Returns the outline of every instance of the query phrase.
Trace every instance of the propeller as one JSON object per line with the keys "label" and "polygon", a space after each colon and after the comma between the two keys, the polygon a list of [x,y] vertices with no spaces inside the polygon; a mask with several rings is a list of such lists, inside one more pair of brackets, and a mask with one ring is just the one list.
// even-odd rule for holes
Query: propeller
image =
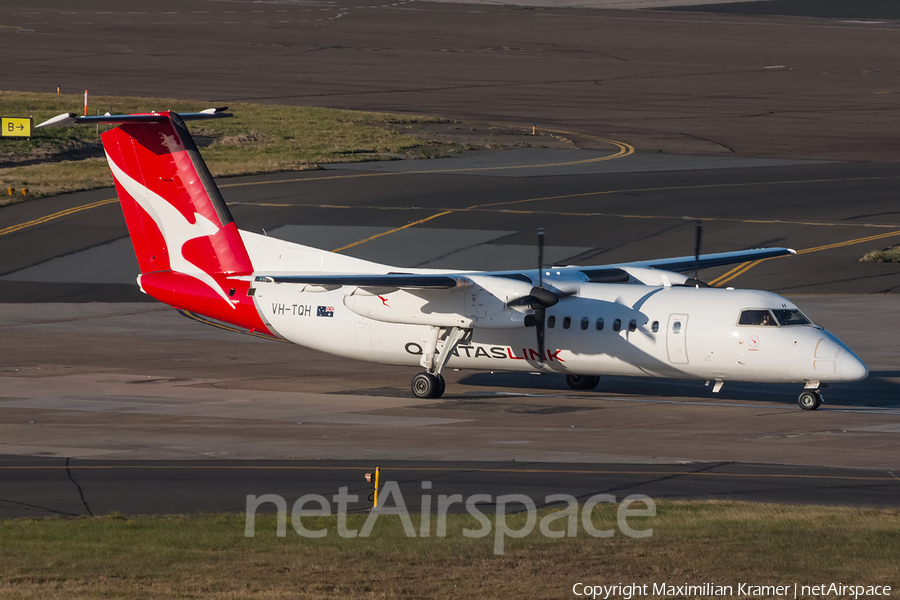
{"label": "propeller", "polygon": [[545,351],[544,339],[546,318],[546,309],[555,305],[563,298],[572,295],[576,292],[563,292],[557,293],[543,287],[544,231],[542,227],[538,231],[538,285],[530,290],[529,294],[509,301],[506,306],[527,306],[533,310],[532,314],[527,314],[524,320],[525,327],[536,327],[537,343],[541,362],[543,362]]}
{"label": "propeller", "polygon": [[544,228],[538,228],[538,287],[532,289],[531,294],[534,302],[531,307],[535,310],[534,314],[538,349],[540,360],[543,363],[545,347],[545,337],[546,309],[558,303],[559,299],[556,295],[543,288]]}
{"label": "propeller", "polygon": [[699,280],[698,274],[699,268],[699,260],[701,244],[702,234],[702,228],[703,226],[702,221],[698,220],[696,223],[695,255],[695,274],[694,279]]}
{"label": "propeller", "polygon": [[696,221],[695,246],[695,251],[694,278],[686,280],[683,285],[686,287],[711,287],[705,282],[699,280],[699,261],[701,246],[703,223],[699,220]]}
{"label": "propeller", "polygon": [[538,288],[543,289],[542,283],[543,271],[544,238],[545,237],[545,233],[543,228],[539,228],[537,232],[538,236],[538,271],[539,283]]}

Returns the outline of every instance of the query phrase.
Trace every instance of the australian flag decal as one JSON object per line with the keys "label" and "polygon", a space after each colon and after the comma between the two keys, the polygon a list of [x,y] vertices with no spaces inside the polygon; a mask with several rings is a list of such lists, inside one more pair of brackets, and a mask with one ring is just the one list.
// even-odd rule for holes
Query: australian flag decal
{"label": "australian flag decal", "polygon": [[334,310],[334,306],[318,306],[317,311],[317,317],[333,317]]}

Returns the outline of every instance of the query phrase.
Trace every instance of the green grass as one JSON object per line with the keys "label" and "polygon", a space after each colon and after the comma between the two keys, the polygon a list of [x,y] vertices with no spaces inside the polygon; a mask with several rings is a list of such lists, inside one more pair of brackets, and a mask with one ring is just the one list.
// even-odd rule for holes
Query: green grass
{"label": "green grass", "polygon": [[[653,527],[653,536],[642,539],[627,538],[618,532],[610,539],[590,538],[581,527],[576,538],[547,539],[536,532],[523,539],[507,539],[505,555],[497,556],[492,552],[493,536],[477,539],[463,537],[461,529],[479,527],[470,515],[450,515],[447,537],[406,538],[396,516],[381,516],[370,538],[344,539],[337,536],[333,517],[304,518],[308,528],[328,527],[328,536],[317,540],[300,537],[289,526],[286,538],[275,537],[275,516],[258,516],[255,538],[244,538],[244,515],[72,518],[0,521],[0,597],[31,598],[263,598],[550,598],[571,597],[573,583],[687,583],[754,584],[843,582],[853,584],[900,586],[900,511],[894,510],[692,501],[658,503],[658,516],[643,518],[637,528]],[[597,527],[615,526],[614,506],[603,505],[594,512]],[[349,528],[361,528],[366,515],[350,515]],[[508,517],[511,527],[520,527],[524,515]]]}
{"label": "green grass", "polygon": [[891,263],[900,263],[900,246],[894,246],[884,250],[873,250],[864,255],[860,260],[864,262]]}
{"label": "green grass", "polygon": [[[431,154],[433,149],[420,139],[411,135],[422,123],[442,122],[435,117],[352,111],[308,107],[231,103],[229,110],[235,118],[189,123],[190,128],[213,175],[223,176],[311,169],[322,163],[386,159],[393,155]],[[31,198],[112,185],[96,126],[79,126],[66,128],[36,129],[32,139],[0,138],[0,205],[23,200],[21,188],[28,188]],[[33,117],[35,125],[65,111],[83,114],[83,97],[79,95],[61,95],[0,91],[0,115],[10,117]],[[96,96],[90,99],[89,114],[145,112],[170,109],[182,112],[195,112],[212,106],[211,102],[152,98]],[[11,197],[6,193],[10,186],[16,194]]]}

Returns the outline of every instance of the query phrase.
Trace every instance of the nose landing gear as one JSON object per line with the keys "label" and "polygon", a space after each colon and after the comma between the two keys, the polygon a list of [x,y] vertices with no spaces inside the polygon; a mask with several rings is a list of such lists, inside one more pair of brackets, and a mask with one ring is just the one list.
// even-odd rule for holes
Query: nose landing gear
{"label": "nose landing gear", "polygon": [[818,409],[822,403],[822,396],[818,390],[805,390],[798,396],[798,405],[804,410],[813,411]]}

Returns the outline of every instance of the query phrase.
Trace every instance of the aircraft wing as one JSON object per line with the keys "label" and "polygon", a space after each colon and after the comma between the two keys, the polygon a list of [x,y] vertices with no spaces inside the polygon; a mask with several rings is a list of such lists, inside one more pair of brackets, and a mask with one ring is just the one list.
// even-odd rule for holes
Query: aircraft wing
{"label": "aircraft wing", "polygon": [[[254,279],[258,282],[326,286],[354,286],[366,288],[410,289],[455,289],[471,287],[474,283],[472,276],[482,281],[487,277],[518,281],[532,285],[538,278],[535,270],[517,271],[454,272],[363,274],[344,273],[338,274],[257,274]],[[702,269],[794,254],[795,250],[778,247],[699,255],[699,259],[689,256],[593,266],[576,266],[554,267],[555,269],[593,283],[624,283],[629,281],[629,275],[623,268],[650,268],[681,273],[692,271],[695,267]]]}
{"label": "aircraft wing", "polygon": [[586,272],[594,270],[605,271],[612,268],[631,267],[660,269],[682,273],[692,271],[695,267],[701,269],[740,263],[763,259],[796,254],[796,250],[780,247],[773,247],[700,255],[698,259],[693,256],[689,256],[622,263],[593,267],[571,267],[581,271]]}
{"label": "aircraft wing", "polygon": [[261,275],[256,277],[255,281],[269,283],[288,283],[325,286],[349,286],[406,289],[444,289],[463,288],[472,286],[472,281],[463,276],[453,275],[396,273],[386,274],[294,275]]}

